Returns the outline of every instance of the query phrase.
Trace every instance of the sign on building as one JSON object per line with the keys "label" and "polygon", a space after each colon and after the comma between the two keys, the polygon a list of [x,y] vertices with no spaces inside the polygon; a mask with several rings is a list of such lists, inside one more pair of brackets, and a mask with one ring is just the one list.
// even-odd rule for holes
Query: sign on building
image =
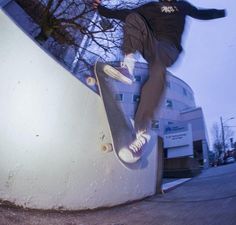
{"label": "sign on building", "polygon": [[166,127],[165,129],[164,136],[164,148],[166,148],[168,153],[167,152],[168,158],[172,158],[186,156],[192,156],[193,154],[193,144],[192,129],[191,124],[185,124],[181,123],[179,124],[171,125]]}

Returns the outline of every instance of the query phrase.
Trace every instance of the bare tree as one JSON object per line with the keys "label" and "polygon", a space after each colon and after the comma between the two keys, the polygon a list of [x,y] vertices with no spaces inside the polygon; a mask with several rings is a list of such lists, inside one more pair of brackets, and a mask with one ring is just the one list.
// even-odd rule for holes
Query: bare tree
{"label": "bare tree", "polygon": [[213,143],[213,147],[216,154],[217,159],[222,153],[223,152],[222,137],[219,125],[217,124],[219,123],[214,123],[211,132],[212,130],[213,140],[214,140]]}
{"label": "bare tree", "polygon": [[[89,54],[92,56],[97,57],[101,55],[101,50],[105,56],[111,54],[115,55],[121,44],[122,36],[120,31],[121,27],[121,22],[114,20],[107,20],[97,17],[95,21],[93,16],[97,13],[92,9],[92,0],[18,0],[14,0],[19,4],[38,26],[39,31],[34,38],[39,42],[43,44],[51,38],[53,41],[50,48],[59,48],[59,52],[69,46],[75,49],[78,60],[82,61],[86,64],[90,64],[89,60],[82,55]],[[140,0],[130,2],[121,0],[122,1],[112,1],[115,3],[114,7],[133,7],[144,2]],[[94,51],[89,48],[89,44],[101,49],[99,52]],[[89,40],[85,45],[81,45],[83,38],[87,38]]]}
{"label": "bare tree", "polygon": [[[214,123],[212,129],[212,133],[214,142],[213,143],[213,147],[216,153],[217,157],[220,157],[223,152],[223,143],[222,130],[221,126],[217,123]],[[234,135],[234,131],[229,127],[227,126],[225,126],[223,127],[224,131],[225,144],[226,148],[228,147],[230,143],[229,144],[229,139]]]}

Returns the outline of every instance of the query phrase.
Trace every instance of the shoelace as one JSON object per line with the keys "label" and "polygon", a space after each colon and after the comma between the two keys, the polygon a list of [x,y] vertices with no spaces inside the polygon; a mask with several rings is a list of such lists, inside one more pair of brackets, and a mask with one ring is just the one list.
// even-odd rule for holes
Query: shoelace
{"label": "shoelace", "polygon": [[136,153],[140,151],[142,146],[147,142],[146,138],[142,136],[141,136],[135,140],[132,144],[130,144],[129,148],[134,152]]}
{"label": "shoelace", "polygon": [[[129,71],[127,66],[124,62],[120,62],[120,67]],[[135,77],[131,74],[129,73],[131,72],[128,72],[129,76],[127,77],[133,81],[131,82],[135,82]]]}

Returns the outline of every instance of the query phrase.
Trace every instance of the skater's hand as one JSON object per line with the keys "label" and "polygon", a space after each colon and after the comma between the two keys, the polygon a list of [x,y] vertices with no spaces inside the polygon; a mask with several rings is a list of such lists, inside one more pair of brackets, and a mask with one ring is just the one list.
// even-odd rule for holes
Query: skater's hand
{"label": "skater's hand", "polygon": [[225,9],[221,9],[223,10],[218,10],[218,17],[220,18],[228,16],[227,15],[227,13]]}
{"label": "skater's hand", "polygon": [[101,2],[101,0],[94,0],[93,4],[93,8],[96,9],[97,9]]}
{"label": "skater's hand", "polygon": [[223,17],[226,17],[227,16],[227,12],[224,8],[223,13]]}

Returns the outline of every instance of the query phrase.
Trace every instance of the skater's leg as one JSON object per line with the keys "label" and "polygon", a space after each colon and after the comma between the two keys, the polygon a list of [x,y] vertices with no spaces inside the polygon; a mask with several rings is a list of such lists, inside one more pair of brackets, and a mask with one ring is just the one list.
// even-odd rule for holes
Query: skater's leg
{"label": "skater's leg", "polygon": [[120,81],[131,85],[134,80],[133,72],[135,64],[135,60],[133,56],[136,51],[139,51],[144,56],[150,58],[152,53],[147,49],[152,49],[155,43],[155,39],[152,34],[143,17],[136,13],[132,13],[127,16],[124,27],[124,37],[123,46],[124,60],[121,64],[121,67],[114,67],[107,65],[105,68],[104,72],[108,75]]}
{"label": "skater's leg", "polygon": [[154,37],[151,31],[141,16],[137,14],[131,14],[127,17],[124,32],[124,41],[123,50],[126,56],[138,50],[149,63],[149,78],[143,87],[141,93],[141,100],[136,113],[135,120],[136,135],[137,137],[128,147],[124,148],[119,151],[119,155],[121,159],[128,163],[133,163],[137,161],[141,156],[142,151],[142,147],[150,140],[149,128],[155,111],[159,103],[165,89],[165,85],[166,67],[172,64],[176,60],[178,53],[176,49],[168,44],[157,41]]}
{"label": "skater's leg", "polygon": [[141,91],[140,101],[135,115],[135,127],[136,131],[149,131],[151,127],[151,122],[154,117],[154,114],[160,103],[160,102],[165,90],[166,76],[166,68],[158,61],[154,61],[153,63],[149,64],[149,77],[148,79],[144,85]]}
{"label": "skater's leg", "polygon": [[134,53],[135,51],[139,51],[147,61],[149,64],[149,78],[142,89],[141,94],[141,99],[135,118],[135,126],[137,132],[141,131],[146,130],[150,127],[151,120],[153,117],[154,112],[160,100],[165,88],[165,77],[166,65],[173,63],[168,59],[166,59],[164,46],[162,48],[162,42],[158,42],[153,35],[147,24],[143,18],[139,14],[133,13],[126,17],[126,21],[124,31],[124,37],[123,50],[125,54]]}
{"label": "skater's leg", "polygon": [[[152,33],[147,25],[145,21],[140,15],[136,14],[130,14],[126,19],[126,23],[124,31],[124,41],[123,50],[125,55],[139,51],[143,55],[146,60],[151,59],[153,54],[153,50],[155,47],[155,39]],[[119,151],[119,155],[121,159],[128,163],[133,163],[137,161],[141,157],[142,153],[143,146],[150,140],[150,134],[138,129],[136,133],[136,139],[128,146],[124,148]],[[126,60],[126,56],[124,60]]]}
{"label": "skater's leg", "polygon": [[167,42],[163,41],[157,41],[156,44],[155,51],[152,58],[148,58],[149,62],[149,77],[143,87],[141,91],[141,96],[140,101],[135,117],[135,127],[137,131],[148,130],[151,128],[151,122],[158,107],[160,103],[165,90],[166,82],[166,68],[171,65],[175,62],[178,56],[178,50],[174,46]]}

